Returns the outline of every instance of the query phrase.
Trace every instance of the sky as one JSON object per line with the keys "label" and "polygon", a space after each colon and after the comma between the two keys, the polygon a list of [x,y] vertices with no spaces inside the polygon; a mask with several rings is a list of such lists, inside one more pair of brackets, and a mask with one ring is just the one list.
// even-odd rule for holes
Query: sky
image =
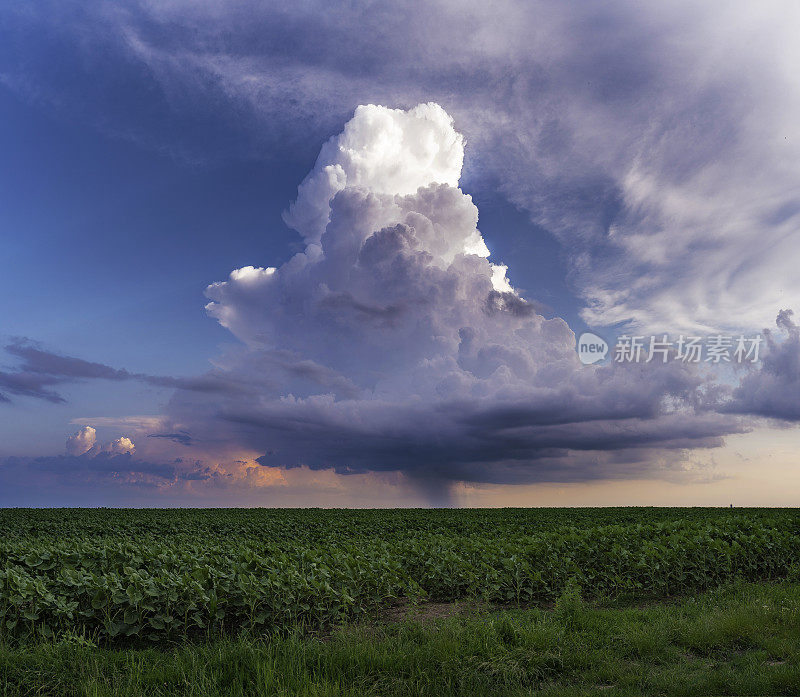
{"label": "sky", "polygon": [[[800,432],[800,273],[800,84],[796,79],[800,10],[795,3],[579,2],[274,3],[236,2],[73,2],[5,3],[0,10],[0,292],[0,506],[305,506],[798,505]],[[760,337],[758,361],[682,361],[674,338]],[[663,360],[617,362],[614,347],[627,336],[666,336],[674,344]],[[575,349],[585,331],[608,343],[607,359],[587,366]]]}

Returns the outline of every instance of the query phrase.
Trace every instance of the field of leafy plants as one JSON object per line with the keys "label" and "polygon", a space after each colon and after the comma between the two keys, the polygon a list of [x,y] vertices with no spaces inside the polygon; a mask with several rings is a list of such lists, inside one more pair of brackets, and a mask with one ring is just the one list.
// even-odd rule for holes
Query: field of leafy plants
{"label": "field of leafy plants", "polygon": [[800,512],[789,509],[613,509],[347,510],[288,509],[78,510],[0,509],[0,638],[12,641],[34,636],[82,635],[107,644],[166,642],[245,631],[256,633],[294,627],[324,628],[346,622],[398,601],[447,601],[473,597],[494,603],[529,603],[555,599],[569,586],[578,585],[586,597],[604,599],[637,596],[658,597],[702,590],[739,578],[747,580],[797,578],[800,567]]}

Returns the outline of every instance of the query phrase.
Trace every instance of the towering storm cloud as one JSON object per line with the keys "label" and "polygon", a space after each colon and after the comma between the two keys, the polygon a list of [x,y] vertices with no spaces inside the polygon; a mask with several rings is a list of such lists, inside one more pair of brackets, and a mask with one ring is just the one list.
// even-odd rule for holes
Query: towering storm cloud
{"label": "towering storm cloud", "polygon": [[735,419],[714,413],[713,393],[687,364],[581,367],[575,352],[575,335],[562,318],[545,319],[531,302],[509,286],[504,265],[493,263],[478,228],[478,211],[470,196],[457,188],[464,145],[449,116],[435,103],[405,111],[371,105],[359,107],[341,135],[328,141],[285,216],[304,238],[307,247],[280,267],[250,266],[233,270],[227,280],[209,285],[207,312],[240,339],[245,347],[220,361],[232,383],[258,386],[253,392],[209,400],[179,389],[168,410],[175,427],[202,434],[207,443],[236,443],[264,454],[257,460],[264,466],[332,468],[340,473],[397,470],[434,489],[454,480],[489,482],[569,481],[633,475],[683,477],[682,449],[720,445],[720,436],[740,429]]}

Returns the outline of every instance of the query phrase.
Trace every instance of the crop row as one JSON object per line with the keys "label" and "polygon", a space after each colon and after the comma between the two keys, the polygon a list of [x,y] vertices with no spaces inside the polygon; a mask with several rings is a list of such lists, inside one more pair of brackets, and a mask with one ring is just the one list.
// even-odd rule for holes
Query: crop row
{"label": "crop row", "polygon": [[795,572],[800,562],[800,531],[795,517],[736,517],[707,521],[700,519],[563,529],[513,537],[491,533],[462,535],[421,532],[405,539],[328,542],[318,545],[303,541],[250,538],[206,542],[149,535],[82,539],[27,536],[0,541],[0,635],[9,637],[83,630],[105,641],[166,641],[203,633],[212,634],[243,629],[259,631],[301,624],[316,626],[330,625],[362,615],[397,598],[448,600],[475,596],[494,602],[528,602],[555,598],[573,578],[588,596],[663,595],[710,587],[738,576],[751,580],[779,578]]}
{"label": "crop row", "polygon": [[264,539],[274,541],[302,541],[310,544],[339,543],[345,540],[361,541],[370,539],[403,540],[425,533],[463,536],[492,534],[496,537],[514,537],[555,531],[565,528],[589,529],[600,526],[645,524],[651,525],[663,522],[685,522],[724,523],[733,518],[758,523],[768,520],[778,524],[797,524],[799,517],[795,509],[652,508],[520,508],[514,509],[409,509],[381,510],[299,509],[0,509],[0,540],[55,538],[137,540],[149,535],[174,540]]}

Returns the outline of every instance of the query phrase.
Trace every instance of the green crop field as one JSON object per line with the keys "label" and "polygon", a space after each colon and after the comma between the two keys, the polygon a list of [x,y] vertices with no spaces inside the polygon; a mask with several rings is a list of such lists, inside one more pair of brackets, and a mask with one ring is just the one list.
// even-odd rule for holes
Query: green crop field
{"label": "green crop field", "polygon": [[0,510],[0,695],[243,695],[613,695],[800,694],[800,513],[787,509],[616,509],[394,510],[289,510],[261,509],[130,510],[95,509]]}
{"label": "green crop field", "polygon": [[19,510],[0,511],[0,623],[3,638],[48,637],[78,630],[105,644],[156,643],[304,626],[323,629],[353,620],[397,602],[450,601],[472,598],[491,603],[534,603],[554,600],[572,583],[588,598],[660,597],[709,589],[738,577],[747,581],[781,579],[796,574],[800,560],[800,516],[795,510],[741,509],[610,509],[380,510]]}

